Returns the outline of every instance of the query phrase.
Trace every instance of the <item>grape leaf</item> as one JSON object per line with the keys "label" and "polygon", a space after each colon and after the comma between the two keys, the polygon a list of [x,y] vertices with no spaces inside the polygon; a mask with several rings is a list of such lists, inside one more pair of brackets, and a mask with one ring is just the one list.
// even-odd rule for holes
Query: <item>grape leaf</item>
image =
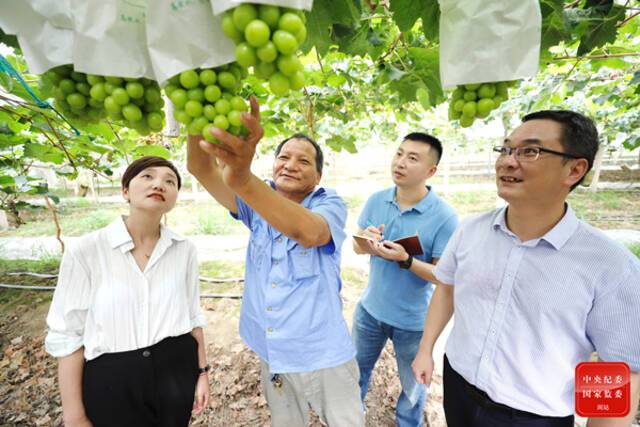
{"label": "grape leaf", "polygon": [[157,156],[165,158],[171,158],[171,153],[167,149],[159,145],[143,145],[135,148],[134,153],[140,156]]}
{"label": "grape leaf", "polygon": [[[356,31],[349,27],[341,26],[340,27],[344,34],[336,40],[340,51],[351,55],[358,56],[356,55],[362,56],[366,55],[369,43],[368,39],[369,33],[369,29],[368,25],[363,25]],[[334,25],[334,33],[336,33],[336,28],[339,25]]]}
{"label": "grape leaf", "polygon": [[356,153],[357,149],[355,145],[355,137],[351,136],[346,137],[336,134],[325,140],[325,144],[334,151],[337,152],[344,150],[350,153]]}
{"label": "grape leaf", "polygon": [[419,16],[416,12],[418,10],[422,10],[421,8],[423,1],[409,0],[390,0],[390,9],[393,14],[393,18],[401,32],[410,31]]}
{"label": "grape leaf", "polygon": [[594,49],[602,46],[606,44],[615,42],[617,31],[617,23],[625,19],[625,7],[618,5],[613,5],[606,14],[602,14],[602,7],[596,7],[591,10],[591,15],[592,19],[589,22],[586,33],[581,37],[577,52],[578,56],[585,55]]}
{"label": "grape leaf", "polygon": [[307,38],[301,47],[303,52],[309,52],[314,45],[316,50],[320,55],[324,55],[328,50],[332,42],[330,29],[336,24],[341,24],[348,27],[357,27],[360,19],[360,8],[351,0],[315,0],[311,11],[306,13]]}
{"label": "grape leaf", "polygon": [[31,142],[31,143],[26,144],[24,152],[25,156],[29,156],[44,162],[48,162],[56,164],[61,164],[64,162],[65,158],[64,154],[58,150],[50,146]]}
{"label": "grape leaf", "polygon": [[556,45],[561,41],[567,39],[570,35],[566,27],[564,12],[564,0],[541,0],[540,5],[542,17],[541,42],[541,57],[549,58],[550,54],[548,51],[549,48]]}
{"label": "grape leaf", "polygon": [[422,27],[424,35],[428,40],[437,41],[439,40],[439,31],[440,9],[437,0],[423,0],[421,19],[422,19]]}
{"label": "grape leaf", "polygon": [[305,53],[309,52],[314,46],[318,54],[323,55],[327,52],[332,42],[330,34],[330,28],[333,22],[330,11],[326,7],[323,0],[316,0],[311,11],[306,13],[307,38],[300,48]]}

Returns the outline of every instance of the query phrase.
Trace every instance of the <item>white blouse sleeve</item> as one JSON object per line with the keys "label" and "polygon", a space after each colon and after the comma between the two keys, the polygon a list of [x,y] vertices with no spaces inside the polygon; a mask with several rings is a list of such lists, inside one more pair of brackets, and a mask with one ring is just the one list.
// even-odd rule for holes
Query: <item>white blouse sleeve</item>
{"label": "white blouse sleeve", "polygon": [[45,341],[45,350],[54,357],[62,357],[70,355],[84,345],[84,332],[87,314],[91,299],[91,284],[90,277],[86,269],[79,261],[71,248],[67,248],[62,258],[58,280],[53,299],[47,318],[48,332]]}
{"label": "white blouse sleeve", "polygon": [[189,306],[189,312],[192,329],[199,327],[204,328],[207,324],[206,318],[202,312],[200,306],[200,294],[199,269],[196,249],[194,245],[190,244],[190,251],[188,260],[187,279],[187,287]]}

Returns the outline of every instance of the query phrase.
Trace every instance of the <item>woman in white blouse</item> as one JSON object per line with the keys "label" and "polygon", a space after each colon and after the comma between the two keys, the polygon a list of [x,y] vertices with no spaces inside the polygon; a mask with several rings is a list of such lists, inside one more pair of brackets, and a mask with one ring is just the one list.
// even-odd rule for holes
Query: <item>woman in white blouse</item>
{"label": "woman in white blouse", "polygon": [[45,343],[46,351],[59,359],[59,380],[65,426],[136,426],[186,426],[192,414],[200,413],[207,406],[209,393],[203,331],[206,321],[199,307],[198,264],[194,245],[163,226],[160,218],[174,207],[181,184],[180,174],[172,163],[159,157],[147,156],[134,161],[122,176],[122,195],[129,204],[129,215],[118,218],[108,226],[86,235],[68,244],[62,260],[58,283],[47,319],[48,331]]}

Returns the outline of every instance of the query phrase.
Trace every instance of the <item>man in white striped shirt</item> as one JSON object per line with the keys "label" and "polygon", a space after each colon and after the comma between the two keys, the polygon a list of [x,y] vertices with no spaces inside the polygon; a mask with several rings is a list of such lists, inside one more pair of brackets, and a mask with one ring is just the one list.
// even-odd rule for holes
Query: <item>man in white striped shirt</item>
{"label": "man in white striped shirt", "polygon": [[454,312],[453,328],[447,342],[444,366],[444,408],[449,427],[510,426],[574,426],[574,373],[577,363],[588,360],[591,353],[596,350],[601,360],[626,362],[631,370],[631,410],[627,418],[591,418],[587,426],[629,426],[637,413],[640,378],[640,261],[629,251],[579,219],[565,201],[567,196],[583,179],[592,166],[598,147],[598,134],[593,122],[580,114],[569,111],[542,111],[525,116],[521,125],[495,150],[498,154],[495,167],[498,195],[509,203],[507,207],[469,218],[460,225],[449,242],[437,266],[425,265],[438,283],[429,308],[420,350],[412,366],[418,381],[429,384],[433,369],[432,351],[436,340]]}

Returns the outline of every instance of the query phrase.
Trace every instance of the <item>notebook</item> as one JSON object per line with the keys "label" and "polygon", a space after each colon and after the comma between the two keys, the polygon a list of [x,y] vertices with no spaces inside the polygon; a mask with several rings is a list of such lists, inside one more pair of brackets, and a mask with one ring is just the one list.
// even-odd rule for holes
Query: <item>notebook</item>
{"label": "notebook", "polygon": [[[418,236],[417,234],[408,236],[397,239],[392,241],[401,245],[405,249],[409,255],[414,256],[421,255],[424,253]],[[359,244],[366,244],[366,240],[375,242],[376,240],[374,238],[364,235],[354,234],[353,237]]]}

